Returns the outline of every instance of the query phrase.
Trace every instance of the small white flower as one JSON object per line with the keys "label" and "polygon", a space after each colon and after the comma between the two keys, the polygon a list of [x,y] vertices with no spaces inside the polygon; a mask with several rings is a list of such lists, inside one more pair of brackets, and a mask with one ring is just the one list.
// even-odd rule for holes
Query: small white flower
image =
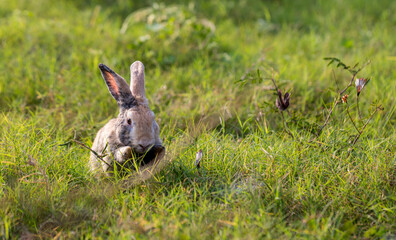
{"label": "small white flower", "polygon": [[202,158],[203,154],[203,152],[201,148],[196,154],[195,166],[199,169],[200,167],[200,162]]}
{"label": "small white flower", "polygon": [[364,87],[370,80],[371,79],[359,78],[361,79],[357,78],[355,81],[355,85],[357,90],[357,93],[358,97],[361,91]]}

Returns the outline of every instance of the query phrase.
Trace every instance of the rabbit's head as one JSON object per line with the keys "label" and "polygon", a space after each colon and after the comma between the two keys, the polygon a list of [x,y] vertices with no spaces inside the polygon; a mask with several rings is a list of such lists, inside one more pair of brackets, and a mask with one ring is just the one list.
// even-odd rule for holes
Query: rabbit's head
{"label": "rabbit's head", "polygon": [[131,74],[131,81],[130,88],[124,79],[104,64],[98,66],[111,94],[117,102],[119,109],[119,114],[116,120],[115,132],[117,143],[121,146],[131,146],[136,153],[144,153],[153,146],[162,144],[159,135],[159,127],[155,120],[155,115],[149,108],[147,99],[145,96],[145,83],[144,66],[140,61],[136,61],[130,66]]}

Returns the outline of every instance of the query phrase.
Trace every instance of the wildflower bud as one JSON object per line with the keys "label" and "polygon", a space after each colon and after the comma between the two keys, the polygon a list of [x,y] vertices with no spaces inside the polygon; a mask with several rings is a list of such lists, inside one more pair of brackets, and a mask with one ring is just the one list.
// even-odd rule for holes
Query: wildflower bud
{"label": "wildflower bud", "polygon": [[200,162],[202,158],[203,154],[203,150],[201,148],[196,154],[195,166],[196,166],[198,170],[200,167]]}
{"label": "wildflower bud", "polygon": [[347,103],[348,94],[347,96],[347,94],[342,97],[342,101],[343,103]]}
{"label": "wildflower bud", "polygon": [[283,98],[280,90],[278,90],[278,98],[276,100],[276,107],[281,111],[283,111],[287,109],[289,105],[290,97],[290,95],[287,91],[284,96]]}

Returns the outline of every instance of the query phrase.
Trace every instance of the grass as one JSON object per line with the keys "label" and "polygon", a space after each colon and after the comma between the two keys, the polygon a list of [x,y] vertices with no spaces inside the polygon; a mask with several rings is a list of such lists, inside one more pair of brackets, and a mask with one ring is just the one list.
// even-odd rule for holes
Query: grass
{"label": "grass", "polygon": [[[395,60],[396,38],[394,34],[396,4],[390,0],[375,2],[363,0],[339,1],[199,1],[192,3],[181,1],[143,2],[121,1],[10,1],[0,0],[0,222],[0,238],[121,239],[125,238],[230,239],[307,239],[394,238],[396,234],[396,201]],[[101,77],[97,65],[103,62],[127,78],[130,63],[139,59],[146,65],[146,94],[160,125],[162,138],[167,148],[167,164],[150,179],[125,185],[125,178],[98,179],[88,173],[89,152],[69,140],[77,139],[91,145],[96,132],[110,119],[116,116],[118,110]],[[357,124],[361,129],[376,105],[381,104],[385,109],[375,114],[349,155],[350,142],[358,134],[347,116],[345,103],[337,106],[328,124],[317,138],[314,133],[323,124],[336,95],[350,80],[350,73],[327,65],[323,57],[338,57],[350,65],[372,60],[357,77],[370,77],[371,81],[362,91],[359,102],[363,117]],[[277,83],[282,90],[291,92],[290,111],[292,117],[285,115],[292,137],[285,130],[274,103],[276,98],[270,79],[258,79],[257,70],[266,78],[270,76],[269,67],[275,68]],[[351,116],[357,118],[355,88],[347,90]],[[194,167],[195,153],[204,150],[200,172]],[[245,84],[237,83],[245,75]]]}

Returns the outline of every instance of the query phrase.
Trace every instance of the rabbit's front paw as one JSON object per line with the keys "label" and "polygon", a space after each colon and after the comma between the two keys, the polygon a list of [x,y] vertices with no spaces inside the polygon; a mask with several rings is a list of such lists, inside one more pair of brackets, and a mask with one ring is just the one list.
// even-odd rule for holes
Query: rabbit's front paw
{"label": "rabbit's front paw", "polygon": [[131,158],[132,158],[132,148],[129,146],[125,146],[120,148],[119,148],[114,156],[116,161],[122,163]]}

